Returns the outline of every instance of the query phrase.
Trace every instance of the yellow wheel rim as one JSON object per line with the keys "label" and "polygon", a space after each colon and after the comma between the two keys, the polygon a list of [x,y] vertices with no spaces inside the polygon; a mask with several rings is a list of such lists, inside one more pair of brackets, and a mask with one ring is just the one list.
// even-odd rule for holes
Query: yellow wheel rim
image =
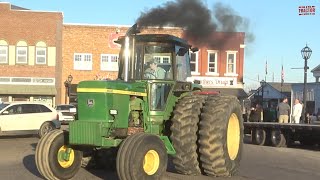
{"label": "yellow wheel rim", "polygon": [[231,160],[234,160],[237,156],[239,152],[240,144],[240,125],[239,120],[236,114],[234,112],[230,117],[229,119],[227,133],[227,147],[229,156]]}
{"label": "yellow wheel rim", "polygon": [[157,171],[159,167],[160,161],[159,154],[154,150],[150,150],[145,154],[143,164],[143,168],[146,174],[151,175],[155,174]]}
{"label": "yellow wheel rim", "polygon": [[62,146],[58,151],[57,160],[58,158],[58,163],[59,163],[61,167],[65,168],[69,168],[74,162],[75,157],[74,152],[70,147],[70,151],[69,158],[67,161],[64,157],[67,152],[67,148],[68,149],[66,146]]}

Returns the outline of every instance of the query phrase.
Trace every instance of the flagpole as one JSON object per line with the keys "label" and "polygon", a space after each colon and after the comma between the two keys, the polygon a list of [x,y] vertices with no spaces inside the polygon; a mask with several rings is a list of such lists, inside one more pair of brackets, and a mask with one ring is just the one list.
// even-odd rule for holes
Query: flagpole
{"label": "flagpole", "polygon": [[265,82],[267,82],[267,77],[268,71],[268,67],[267,64],[268,66],[267,61],[267,56],[266,58],[265,71]]}

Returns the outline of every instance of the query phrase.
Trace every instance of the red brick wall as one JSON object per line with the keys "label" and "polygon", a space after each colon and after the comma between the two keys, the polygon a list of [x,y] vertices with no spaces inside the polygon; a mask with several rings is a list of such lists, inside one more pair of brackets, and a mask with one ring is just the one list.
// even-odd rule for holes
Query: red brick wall
{"label": "red brick wall", "polygon": [[[61,95],[60,97],[60,103],[64,102],[65,96],[65,91],[64,82],[67,78],[70,73],[73,77],[72,84],[77,84],[81,81],[86,80],[93,80],[96,75],[98,74],[103,77],[107,77],[113,79],[117,78],[117,72],[113,72],[103,71],[100,70],[100,54],[119,54],[119,48],[115,49],[110,47],[109,36],[111,34],[116,34],[117,29],[122,36],[127,31],[129,27],[121,26],[122,27],[112,26],[84,25],[77,25],[65,24],[63,28],[63,43],[62,47],[63,55],[61,65],[62,66],[61,77],[58,89]],[[92,58],[93,62],[92,71],[80,70],[74,70],[74,66],[73,62],[74,58],[74,53],[88,53],[92,54]],[[170,28],[161,30],[155,29],[146,29],[141,32],[144,33],[155,33],[172,34],[178,36],[182,36],[182,30],[175,28]]]}
{"label": "red brick wall", "polygon": [[[15,46],[19,41],[23,41],[27,42],[28,46],[35,46],[37,42],[41,41],[45,42],[47,46],[56,47],[57,49],[57,60],[59,60],[61,56],[61,51],[58,49],[61,49],[61,26],[63,19],[61,12],[41,12],[21,10],[15,10],[10,8],[10,4],[6,3],[0,3],[0,40],[4,40],[10,45]],[[51,67],[42,65],[36,65],[32,66],[28,65],[0,65],[0,76],[19,77],[55,77],[55,67]]]}
{"label": "red brick wall", "polygon": [[[118,29],[119,34],[124,34],[129,27],[106,26],[90,25],[79,25],[65,24],[63,28],[63,45],[62,53],[63,55],[61,63],[61,77],[58,84],[59,93],[57,93],[62,95],[59,97],[60,103],[64,102],[65,96],[65,88],[63,83],[67,78],[70,73],[73,77],[72,84],[77,84],[81,81],[94,79],[95,75],[99,74],[103,77],[107,77],[113,79],[117,77],[117,72],[100,71],[100,55],[104,53],[117,54],[119,53],[119,49],[110,48],[109,43],[109,34],[115,34]],[[240,49],[240,44],[244,44],[244,33],[215,33],[211,38],[218,43],[209,48],[205,47],[200,47],[199,64],[199,69],[201,76],[205,76],[208,67],[207,56],[207,50],[218,50],[219,72],[219,76],[224,76],[226,69],[226,51],[229,50],[238,51],[237,56],[237,64],[238,82],[242,82],[243,72],[243,49]],[[92,71],[78,70],[74,70],[73,63],[74,53],[88,53],[92,54],[93,64]],[[149,28],[143,30],[142,33],[152,33],[171,34],[179,37],[183,37],[183,30],[176,28],[170,28],[160,29]]]}
{"label": "red brick wall", "polygon": [[244,53],[244,49],[239,47],[241,46],[239,45],[244,44],[244,33],[240,32],[234,33],[224,33],[218,32],[213,34],[211,38],[212,40],[212,45],[210,46],[200,47],[199,58],[199,63],[198,65],[200,76],[206,76],[206,74],[208,70],[208,54],[207,50],[217,50],[218,52],[217,58],[218,60],[218,69],[219,77],[223,77],[226,72],[227,54],[226,50],[227,51],[237,51],[236,56],[236,71],[238,75],[236,80],[240,83],[243,83],[243,75]]}

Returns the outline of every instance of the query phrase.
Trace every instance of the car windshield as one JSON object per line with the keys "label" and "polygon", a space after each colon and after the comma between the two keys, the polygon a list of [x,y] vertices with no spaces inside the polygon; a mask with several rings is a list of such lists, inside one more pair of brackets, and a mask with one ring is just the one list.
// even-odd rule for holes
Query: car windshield
{"label": "car windshield", "polygon": [[0,105],[0,111],[5,108],[5,107],[9,105],[10,104],[6,104],[2,103]]}

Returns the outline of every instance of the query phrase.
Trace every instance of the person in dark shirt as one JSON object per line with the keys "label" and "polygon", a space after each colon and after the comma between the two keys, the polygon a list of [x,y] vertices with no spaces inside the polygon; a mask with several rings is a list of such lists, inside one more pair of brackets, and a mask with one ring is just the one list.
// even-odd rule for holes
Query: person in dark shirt
{"label": "person in dark shirt", "polygon": [[279,119],[279,123],[288,123],[289,119],[290,111],[290,106],[288,104],[288,99],[286,98],[284,98],[281,103],[280,102],[277,108]]}
{"label": "person in dark shirt", "polygon": [[252,108],[251,111],[249,120],[252,122],[259,122],[262,120],[261,116],[262,118],[261,113],[262,115],[262,109],[261,105],[257,104],[256,104],[255,108]]}

